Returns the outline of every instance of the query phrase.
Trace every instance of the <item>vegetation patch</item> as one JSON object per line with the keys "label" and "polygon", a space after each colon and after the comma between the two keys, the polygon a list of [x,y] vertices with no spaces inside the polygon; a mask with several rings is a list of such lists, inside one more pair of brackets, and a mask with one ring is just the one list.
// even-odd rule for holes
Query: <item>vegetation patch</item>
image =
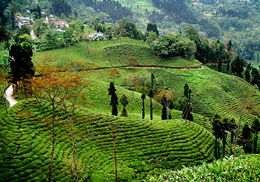
{"label": "vegetation patch", "polygon": [[181,170],[173,171],[162,174],[159,178],[151,177],[147,182],[166,182],[188,181],[186,182],[205,181],[244,181],[259,181],[260,177],[260,161],[258,157],[251,155],[245,156],[240,156],[233,159],[233,156],[227,157],[223,159],[209,163],[210,164],[204,163],[203,165],[191,167],[185,167]]}
{"label": "vegetation patch", "polygon": [[[75,134],[75,141],[77,142],[76,155],[78,165],[79,177],[81,179],[97,181],[113,181],[114,177],[113,139],[109,133],[112,132],[114,127],[117,134],[116,140],[116,144],[118,168],[118,179],[130,181],[138,180],[145,177],[146,175],[165,171],[168,169],[179,169],[183,165],[193,165],[213,160],[213,146],[214,138],[210,132],[196,124],[183,120],[156,121],[134,120],[97,114],[93,114],[90,112],[77,112],[77,119],[73,130]],[[37,108],[33,100],[18,103],[6,113],[6,110],[1,110],[1,118],[0,122],[1,126],[1,172],[0,179],[3,181],[26,181],[40,179],[46,179],[50,162],[51,144],[51,138],[52,134],[43,120],[39,120],[39,114],[32,109]],[[56,123],[56,146],[54,155],[53,176],[56,181],[71,181],[72,144],[69,138],[70,133],[66,126],[66,120],[60,118],[58,123]],[[8,137],[7,132],[13,132],[12,137]],[[51,113],[47,118],[51,117]]]}

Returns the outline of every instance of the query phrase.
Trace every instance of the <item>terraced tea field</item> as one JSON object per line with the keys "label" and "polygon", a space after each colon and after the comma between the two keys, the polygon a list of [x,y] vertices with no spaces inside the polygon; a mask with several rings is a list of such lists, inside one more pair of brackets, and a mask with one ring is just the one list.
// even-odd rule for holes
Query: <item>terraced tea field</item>
{"label": "terraced tea field", "polygon": [[[77,111],[76,118],[73,129],[77,145],[76,150],[76,159],[78,164],[79,178],[94,181],[114,181],[113,140],[109,133],[115,127],[117,133],[116,144],[119,180],[125,180],[130,181],[142,179],[148,174],[156,173],[164,171],[168,169],[177,169],[184,165],[189,166],[213,160],[213,144],[214,138],[210,132],[196,124],[183,120],[154,121],[136,120],[127,119],[99,114],[95,114]],[[1,110],[0,129],[1,136],[0,157],[0,181],[46,181],[50,162],[51,146],[51,138],[52,134],[46,122],[43,122],[43,116],[40,109],[33,100],[29,100],[21,102],[9,109],[7,114],[5,110]],[[54,155],[53,178],[54,181],[72,181],[73,176],[71,172],[72,168],[72,146],[70,137],[70,133],[66,126],[67,121],[63,112],[57,113],[56,134],[56,146]],[[44,106],[48,119],[52,116],[51,108],[47,105]],[[157,159],[160,163],[153,163],[153,159]]]}
{"label": "terraced tea field", "polygon": [[260,111],[260,92],[247,82],[242,79],[238,77],[217,72],[206,67],[204,69],[198,70],[176,70],[164,69],[148,70],[153,73],[157,76],[158,80],[163,80],[165,87],[169,87],[176,90],[176,95],[181,96],[183,93],[183,89],[185,82],[189,85],[192,91],[191,95],[191,99],[194,107],[194,112],[208,117],[212,117],[216,114],[219,114],[223,117],[230,118],[234,118],[238,121],[240,118],[244,122],[250,124]]}
{"label": "terraced tea field", "polygon": [[[76,71],[80,75],[91,72],[85,81],[96,80],[82,91],[88,102],[94,104],[78,103],[75,118],[72,125],[68,126],[69,122],[65,113],[61,111],[57,113],[54,127],[56,139],[55,143],[53,173],[53,181],[74,181],[73,147],[71,134],[73,130],[76,146],[75,154],[77,165],[78,176],[81,181],[115,181],[114,144],[116,149],[118,172],[118,180],[123,181],[140,181],[148,175],[158,175],[169,170],[180,169],[182,165],[191,166],[213,161],[214,138],[212,134],[212,127],[210,120],[216,113],[224,117],[250,124],[260,111],[260,92],[242,79],[237,77],[217,72],[205,67],[196,60],[190,61],[180,58],[163,59],[154,55],[150,48],[143,42],[125,38],[112,40],[86,42],[62,49],[36,53],[34,57],[36,68],[44,64],[52,63],[62,69],[61,75]],[[0,108],[0,181],[47,181],[51,158],[53,133],[48,122],[53,116],[50,105],[44,105],[45,115],[33,99],[23,100],[19,96],[20,102],[6,112],[4,107]],[[183,87],[187,83],[191,90],[191,101],[193,105],[193,112],[194,122],[182,120],[182,110],[171,110],[172,120],[161,120],[162,106],[158,95],[169,91],[177,106],[178,99],[184,100]],[[129,104],[126,106],[129,117],[112,117],[108,88],[111,81],[115,82],[116,92],[119,99],[123,93],[127,96]],[[145,101],[145,119],[141,121],[142,111],[142,105],[141,94],[150,90],[152,72],[155,77],[155,88],[157,94],[153,100],[153,109],[154,121],[149,120],[150,104],[148,95]],[[134,89],[126,82],[133,75],[140,79],[142,83]],[[130,59],[138,61],[139,68],[131,67]],[[79,71],[86,66],[94,66],[95,70]],[[118,109],[119,116],[123,106],[120,103]],[[117,76],[111,75],[112,70],[118,72]],[[115,144],[112,135],[116,135]],[[169,69],[163,69],[159,67],[166,67]],[[77,62],[77,67],[73,66]]]}
{"label": "terraced tea field", "polygon": [[[243,123],[251,123],[260,111],[260,92],[247,82],[238,77],[217,72],[206,67],[204,69],[192,70],[156,69],[133,68],[131,69],[117,69],[121,76],[115,79],[116,87],[119,89],[118,96],[125,92],[130,102],[129,107],[133,115],[139,113],[139,118],[141,118],[141,104],[140,93],[135,92],[135,99],[136,105],[132,105],[133,99],[133,95],[131,94],[131,90],[123,89],[121,88],[128,88],[125,81],[129,74],[145,80],[145,86],[149,87],[150,83],[150,76],[153,72],[155,76],[155,83],[158,84],[158,88],[166,91],[171,90],[175,90],[172,96],[176,99],[184,97],[183,93],[185,82],[189,85],[192,91],[191,96],[191,100],[193,104],[193,112],[204,116],[207,121],[207,118],[213,118],[215,114],[219,114],[224,118],[234,118],[237,122],[241,119]],[[106,101],[102,102],[101,99],[97,99],[99,94],[100,96],[108,94],[106,89],[98,83],[95,87],[103,88],[94,92],[93,90],[88,93],[91,95],[95,95],[96,99],[93,98],[93,103],[96,100],[105,104]],[[155,105],[155,117],[160,118],[161,114],[161,105],[156,103]],[[106,88],[111,80],[105,77],[100,79],[101,82],[106,83]],[[172,114],[177,118],[181,118],[181,110],[179,113],[172,109]],[[103,70],[98,70],[93,76],[103,73]],[[146,106],[148,110],[145,112],[149,113],[149,102]],[[196,123],[202,122],[197,119]],[[160,99],[156,101],[160,104]],[[110,111],[105,112],[110,114]],[[150,99],[146,99],[147,102]]]}
{"label": "terraced tea field", "polygon": [[180,68],[183,67],[200,67],[203,65],[196,60],[188,61],[182,58],[178,58],[164,59],[154,55],[152,51],[145,42],[135,40],[128,38],[120,38],[120,39],[89,42],[88,43],[84,42],[71,47],[68,47],[63,49],[59,49],[42,52],[38,52],[34,54],[35,65],[40,65],[44,62],[45,63],[51,63],[55,62],[57,66],[66,67],[66,66],[71,68],[71,63],[76,62],[81,63],[83,67],[88,64],[100,68],[130,66],[129,59],[135,57],[139,65],[146,66],[164,66]]}

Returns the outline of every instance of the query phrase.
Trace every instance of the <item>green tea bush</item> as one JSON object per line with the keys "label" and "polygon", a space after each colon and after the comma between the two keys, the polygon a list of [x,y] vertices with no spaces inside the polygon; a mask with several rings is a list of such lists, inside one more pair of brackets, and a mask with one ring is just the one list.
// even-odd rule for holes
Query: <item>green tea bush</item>
{"label": "green tea bush", "polygon": [[260,181],[260,159],[256,157],[252,156],[240,156],[233,159],[233,155],[220,160],[214,161],[211,163],[203,163],[201,166],[187,167],[182,168],[184,169],[164,173],[158,178],[152,177],[144,182],[175,182],[182,181],[193,182],[198,181],[202,182],[211,181],[250,181]]}

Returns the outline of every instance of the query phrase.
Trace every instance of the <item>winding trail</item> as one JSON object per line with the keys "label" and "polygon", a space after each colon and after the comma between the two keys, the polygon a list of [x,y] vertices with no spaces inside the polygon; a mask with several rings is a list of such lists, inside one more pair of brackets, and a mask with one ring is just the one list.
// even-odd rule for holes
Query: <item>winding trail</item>
{"label": "winding trail", "polygon": [[33,28],[30,32],[30,37],[31,35],[32,40],[36,40],[37,38],[35,34]]}
{"label": "winding trail", "polygon": [[14,90],[13,89],[14,84],[13,86],[13,84],[9,86],[6,90],[4,94],[4,96],[9,103],[10,107],[11,107],[17,103],[19,102],[17,101],[16,101],[12,95]]}
{"label": "winding trail", "polygon": [[[128,68],[143,69],[166,69],[181,70],[197,70],[204,69],[204,66],[203,65],[199,67],[176,67],[160,66],[152,66],[154,65],[148,66],[139,65],[137,66],[122,66],[106,67],[102,67],[91,69],[89,69],[94,71],[95,70],[109,69],[124,68]],[[81,71],[80,69],[79,71]]]}

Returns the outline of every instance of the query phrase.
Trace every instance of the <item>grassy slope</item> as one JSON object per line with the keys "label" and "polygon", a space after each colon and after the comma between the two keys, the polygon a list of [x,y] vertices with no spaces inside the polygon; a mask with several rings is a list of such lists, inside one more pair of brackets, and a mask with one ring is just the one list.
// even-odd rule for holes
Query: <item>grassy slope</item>
{"label": "grassy slope", "polygon": [[[260,98],[259,97],[259,91],[255,90],[251,85],[239,78],[214,71],[208,68],[198,70],[189,70],[151,69],[147,70],[139,69],[120,69],[121,77],[115,80],[118,86],[124,86],[124,80],[129,73],[132,73],[136,75],[144,75],[149,80],[149,75],[154,72],[157,82],[163,83],[164,87],[175,88],[177,96],[183,95],[183,87],[186,82],[192,89],[192,99],[194,106],[194,111],[201,114],[205,114],[212,117],[216,113],[220,114],[224,117],[239,119],[241,114],[244,122],[251,122],[252,120],[259,111]],[[127,38],[116,39],[118,40],[106,41],[99,41],[89,42],[88,45],[82,43],[72,47],[62,49],[36,53],[34,58],[40,63],[39,58],[44,56],[42,55],[52,55],[52,63],[54,59],[59,65],[68,65],[72,62],[78,61],[83,64],[93,64],[98,67],[114,67],[127,66],[129,58],[136,57],[140,65],[155,66],[184,67],[199,67],[202,65],[196,61],[188,61],[181,58],[166,59],[162,59],[154,55],[147,45],[143,42]],[[105,79],[100,80],[106,82],[107,84],[112,80]],[[139,108],[133,112],[139,111]],[[105,92],[108,89],[104,88]]]}
{"label": "grassy slope", "polygon": [[[74,127],[75,139],[77,143],[76,155],[79,169],[79,177],[95,181],[113,181],[114,177],[113,172],[114,168],[113,151],[113,140],[106,130],[114,123],[121,130],[116,139],[118,166],[120,180],[130,180],[142,178],[149,173],[151,174],[153,167],[152,158],[163,159],[160,165],[160,172],[170,169],[177,169],[184,165],[188,166],[205,162],[213,159],[213,143],[214,139],[211,133],[196,124],[182,120],[162,121],[158,120],[154,121],[132,120],[117,117],[113,117],[100,114],[94,114],[77,111],[77,121]],[[47,177],[50,160],[51,146],[51,133],[46,123],[42,122],[43,115],[40,113],[40,109],[35,105],[33,100],[21,102],[9,110],[7,114],[1,109],[0,128],[1,139],[0,148],[0,181],[45,181]],[[60,122],[56,126],[57,143],[54,158],[53,181],[71,181],[72,148],[69,131],[66,127],[64,117],[64,113],[59,113],[56,119]],[[51,116],[51,107],[45,106],[47,116]],[[159,170],[157,166],[155,171]]]}
{"label": "grassy slope", "polygon": [[[237,120],[241,118],[243,122],[251,123],[258,113],[259,113],[260,95],[259,91],[253,87],[248,83],[242,79],[237,77],[220,73],[212,70],[208,68],[201,70],[176,71],[174,70],[165,70],[164,73],[166,72],[165,77],[169,76],[178,83],[188,83],[192,88],[192,101],[194,105],[195,112],[203,114],[204,113],[209,116],[217,113],[225,117],[230,118],[234,118]],[[183,88],[180,85],[178,89],[181,92]],[[161,76],[163,74],[160,72]]]}
{"label": "grassy slope", "polygon": [[[87,135],[88,125],[93,135],[79,144],[77,150],[77,158],[87,178],[92,178],[98,181],[113,179],[113,161],[111,157],[113,151],[111,138],[105,133],[111,122],[120,123],[122,133],[118,135],[118,154],[120,163],[119,167],[121,172],[120,177],[131,178],[138,173],[142,176],[152,172],[151,158],[166,157],[161,164],[162,168],[168,169],[178,167],[178,164],[194,164],[212,159],[212,152],[213,136],[196,124],[186,122],[179,119],[164,121],[160,121],[160,105],[155,103],[155,121],[138,120],[141,116],[141,104],[140,93],[135,93],[136,101],[134,106],[132,92],[125,89],[124,80],[127,74],[131,73],[144,75],[150,80],[150,74],[154,72],[157,82],[162,82],[164,86],[174,88],[177,96],[183,95],[183,84],[188,83],[192,89],[192,101],[194,105],[194,112],[205,113],[209,116],[219,113],[224,117],[234,117],[238,119],[241,115],[244,122],[250,122],[253,117],[252,110],[258,113],[259,99],[259,92],[239,78],[216,72],[206,68],[202,70],[139,69],[119,69],[121,76],[115,80],[118,96],[125,92],[129,99],[128,111],[131,119],[109,117],[105,114],[110,114],[109,98],[106,93],[110,80],[104,77],[94,84],[90,90],[85,90],[88,98],[97,105],[88,108],[87,116],[95,118],[92,123],[84,122],[83,118],[76,126],[74,130],[78,132],[77,142]],[[33,109],[33,104],[29,103],[28,108],[32,113],[20,117],[20,111],[24,104],[16,105],[8,117],[1,112],[1,154],[0,160],[2,179],[20,178],[24,180],[31,179],[35,181],[46,178],[49,162],[51,133],[46,130],[46,125],[41,123],[37,124],[33,122],[42,119],[38,111]],[[72,62],[79,61],[86,65],[88,62],[107,67],[111,65],[108,60],[105,48],[110,47],[111,57],[118,53],[112,49],[116,48],[122,51],[127,47],[128,51],[136,51],[136,56],[144,65],[149,64],[149,58],[153,64],[154,59],[159,59],[148,54],[148,49],[144,43],[129,39],[111,41],[91,42],[88,46],[91,54],[87,54],[86,44],[82,43],[65,49],[54,50],[36,54],[34,58],[41,65],[44,54],[47,61],[56,62],[60,65],[68,65]],[[60,128],[58,132],[59,139],[55,156],[55,176],[56,180],[69,181],[70,176],[68,167],[71,162],[71,142],[68,138],[68,130]],[[122,58],[126,59],[133,55],[124,51],[122,55],[113,58],[112,66]],[[149,104],[147,98],[146,103],[146,118],[148,118]],[[172,67],[176,67],[176,59],[168,62]],[[180,112],[173,111],[174,118],[180,118]],[[146,53],[142,54],[136,49],[139,45]],[[94,71],[94,77],[105,71],[105,70]],[[242,108],[241,99],[245,97],[246,106]],[[40,166],[40,170],[36,171],[32,166]],[[226,84],[228,91],[223,91]],[[200,153],[207,153],[203,158]],[[121,43],[125,47],[118,47]],[[78,118],[83,117],[80,112]],[[193,65],[197,62],[189,62]],[[92,112],[100,114],[93,115]],[[60,171],[64,171],[61,175]]]}
{"label": "grassy slope", "polygon": [[[67,66],[71,62],[75,62],[88,63],[100,67],[108,67],[129,66],[129,58],[135,57],[140,65],[157,66],[182,67],[200,67],[201,63],[195,60],[193,61],[188,61],[182,58],[163,59],[154,55],[151,50],[146,43],[128,38],[120,38],[120,39],[97,41],[86,43],[81,43],[67,48],[48,51],[42,52],[37,52],[34,56],[34,58],[40,65],[44,59],[51,62],[55,61],[56,65]],[[46,54],[48,56],[46,59]]]}
{"label": "grassy slope", "polygon": [[[83,105],[83,107],[92,112],[105,114],[110,115],[111,114],[110,97],[108,93],[109,84],[111,80],[106,78],[102,78],[91,86],[83,90],[83,94],[87,96],[87,101],[94,103],[94,105]],[[123,93],[126,95],[129,103],[126,108],[128,112],[128,118],[133,119],[142,119],[142,106],[141,93],[135,91],[134,93],[130,90],[124,88],[124,82],[123,84],[125,74],[135,72],[135,69],[119,69],[119,71],[123,76],[116,79],[115,84],[117,89],[116,93],[119,99]],[[162,107],[160,103],[153,100],[153,117],[156,121],[161,119]],[[203,117],[200,115],[194,115],[194,122],[202,126],[210,131],[212,128],[208,121],[203,121]],[[149,98],[150,97],[146,96],[145,103],[145,120],[150,120],[150,103]],[[173,119],[182,119],[182,111],[176,110],[171,110],[171,114]],[[118,115],[120,115],[122,108],[122,104],[118,104]],[[91,77],[96,77],[104,71],[98,71]],[[141,71],[140,69],[136,71]]]}
{"label": "grassy slope", "polygon": [[[248,83],[240,78],[234,76],[221,73],[215,71],[206,67],[204,69],[196,70],[182,70],[160,69],[118,69],[122,77],[116,79],[115,84],[118,86],[125,86],[124,81],[128,74],[134,74],[146,78],[146,84],[151,84],[149,83],[151,73],[155,74],[155,82],[160,83],[162,88],[174,89],[175,91],[174,95],[177,97],[183,97],[183,89],[185,82],[189,85],[192,91],[191,98],[193,105],[193,112],[209,117],[214,117],[215,114],[220,114],[223,118],[225,117],[230,119],[235,118],[237,122],[241,116],[242,122],[250,124],[260,111],[260,94],[258,90],[253,87]],[[133,97],[129,92],[128,98],[130,101],[129,107],[140,107],[133,112],[141,112],[141,103],[140,94],[136,93],[136,101],[140,103],[135,106],[131,105]],[[105,78],[100,79],[108,84],[111,80]],[[105,92],[101,89],[97,92],[101,94],[106,94],[106,89],[104,88]],[[154,113],[160,118],[160,109]],[[96,71],[97,75],[104,71]],[[118,95],[121,95],[122,91],[120,91]]]}

